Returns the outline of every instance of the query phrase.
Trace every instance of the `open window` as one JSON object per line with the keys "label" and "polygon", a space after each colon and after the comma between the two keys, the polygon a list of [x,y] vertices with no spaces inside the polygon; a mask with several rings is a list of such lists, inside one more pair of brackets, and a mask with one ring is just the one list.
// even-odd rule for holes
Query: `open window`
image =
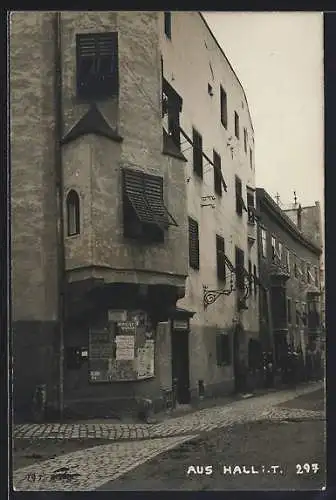
{"label": "open window", "polygon": [[252,225],[256,224],[255,223],[256,212],[255,207],[255,199],[254,192],[251,188],[247,187],[247,203],[248,219],[248,223]]}
{"label": "open window", "polygon": [[243,210],[247,211],[247,209],[242,196],[242,183],[239,177],[235,175],[235,182],[236,202],[236,213],[240,216],[242,216]]}
{"label": "open window", "polygon": [[166,133],[173,144],[179,151],[181,150],[180,127],[180,114],[182,110],[182,99],[172,86],[163,78],[163,61],[162,63],[162,110],[163,126]]}
{"label": "open window", "polygon": [[80,34],[76,35],[77,90],[78,97],[85,100],[97,100],[118,95],[119,86],[118,79],[118,32],[110,32],[108,33],[100,33]]}
{"label": "open window", "polygon": [[74,190],[70,190],[68,194],[66,199],[67,221],[67,235],[72,236],[76,235],[80,233],[80,201],[78,193]]}
{"label": "open window", "polygon": [[165,206],[163,196],[163,178],[158,176],[149,175],[141,171],[123,168],[123,198],[124,220],[124,236],[128,238],[133,238],[143,240],[149,242],[164,242],[164,233],[170,225],[178,226],[176,222]]}

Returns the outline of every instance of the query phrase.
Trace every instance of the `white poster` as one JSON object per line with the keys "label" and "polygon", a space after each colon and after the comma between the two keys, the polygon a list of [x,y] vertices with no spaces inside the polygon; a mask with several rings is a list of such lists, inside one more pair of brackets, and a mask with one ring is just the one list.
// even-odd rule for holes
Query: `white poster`
{"label": "white poster", "polygon": [[145,343],[144,347],[138,348],[137,353],[137,368],[138,378],[145,378],[154,376],[154,341],[148,339]]}
{"label": "white poster", "polygon": [[116,338],[116,360],[133,360],[134,358],[135,339],[133,335],[118,335]]}

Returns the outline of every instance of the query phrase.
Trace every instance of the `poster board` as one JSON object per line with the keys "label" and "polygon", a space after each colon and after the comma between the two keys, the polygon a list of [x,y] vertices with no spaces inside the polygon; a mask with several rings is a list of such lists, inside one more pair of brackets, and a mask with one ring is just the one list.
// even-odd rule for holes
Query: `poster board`
{"label": "poster board", "polygon": [[89,380],[93,382],[98,382],[109,381],[109,368],[111,365],[114,355],[113,331],[108,328],[103,329],[89,329]]}
{"label": "poster board", "polygon": [[[155,355],[155,348],[154,333],[150,323],[148,322],[146,314],[142,311],[127,311],[127,319],[120,321],[109,321],[109,327],[102,329],[90,329],[89,334],[89,378],[90,382],[134,381],[154,377],[155,373],[154,361]],[[119,318],[121,315],[111,313],[109,317],[115,319]]]}

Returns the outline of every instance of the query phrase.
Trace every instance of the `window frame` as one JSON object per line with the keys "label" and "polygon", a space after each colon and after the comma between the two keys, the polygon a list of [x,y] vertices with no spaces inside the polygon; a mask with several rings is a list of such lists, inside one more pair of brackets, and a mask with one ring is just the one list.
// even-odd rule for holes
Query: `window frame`
{"label": "window frame", "polygon": [[192,127],[192,131],[193,153],[193,172],[201,179],[203,179],[203,140],[202,136],[199,132],[195,127]]}
{"label": "window frame", "polygon": [[248,128],[244,127],[244,150],[245,154],[247,154],[247,150],[248,136],[247,129]]}
{"label": "window frame", "polygon": [[261,253],[263,258],[267,258],[267,231],[265,228],[261,228]]}
{"label": "window frame", "polygon": [[[248,187],[247,186],[247,191],[246,195],[248,214],[248,222],[249,224],[254,225],[255,223],[255,217],[254,213],[255,209],[255,195],[252,189]],[[249,202],[253,201],[252,202],[252,203]]]}
{"label": "window frame", "polygon": [[176,91],[163,76],[163,60],[161,56],[161,60],[162,68],[161,66],[162,89],[162,119],[167,114],[168,128],[168,134],[172,139],[176,147],[181,151],[181,143],[180,120],[180,114],[182,110],[182,99]]}
{"label": "window frame", "polygon": [[222,196],[223,192],[222,181],[221,160],[221,156],[216,152],[218,151],[213,150],[213,160],[214,168],[213,166],[214,176],[214,191],[218,196]]}
{"label": "window frame", "polygon": [[220,235],[216,234],[216,255],[217,275],[217,279],[225,284],[226,280],[226,270],[225,249],[225,238]]}
{"label": "window frame", "polygon": [[273,262],[275,260],[276,252],[275,254],[276,250],[276,241],[277,243],[276,235],[275,237],[272,233],[271,237],[271,241],[272,257]]}
{"label": "window frame", "polygon": [[238,141],[240,138],[240,130],[239,115],[237,111],[234,111],[234,126],[235,136]]}
{"label": "window frame", "polygon": [[280,262],[282,262],[283,256],[283,245],[281,241],[278,241],[278,251],[279,257]]}
{"label": "window frame", "polygon": [[[85,101],[96,101],[105,100],[111,97],[117,97],[119,93],[119,60],[118,37],[118,32],[96,32],[92,33],[76,33],[76,92],[79,99]],[[90,56],[88,45],[91,41],[91,54]],[[105,70],[101,69],[105,66]],[[109,66],[110,70],[106,70]],[[108,65],[105,64],[109,61]]]}
{"label": "window frame", "polygon": [[[81,226],[80,207],[80,197],[78,193],[75,189],[70,189],[67,194],[66,199],[66,204],[67,226],[67,237],[71,237],[80,235]],[[71,227],[74,226],[74,230],[72,232]],[[73,220],[70,220],[71,216],[73,216]]]}
{"label": "window frame", "polygon": [[228,125],[228,115],[227,98],[227,94],[222,85],[220,85],[220,109],[221,119],[221,123],[227,131]]}
{"label": "window frame", "polygon": [[167,39],[172,40],[172,20],[171,11],[164,11],[164,32]]}
{"label": "window frame", "polygon": [[236,204],[236,212],[239,217],[242,217],[243,213],[242,196],[242,182],[240,178],[236,175],[235,176],[235,184]]}

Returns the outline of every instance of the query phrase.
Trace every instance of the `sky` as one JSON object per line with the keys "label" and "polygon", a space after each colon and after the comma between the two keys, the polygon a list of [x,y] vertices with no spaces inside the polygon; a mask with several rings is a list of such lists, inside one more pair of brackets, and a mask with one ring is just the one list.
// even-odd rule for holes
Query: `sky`
{"label": "sky", "polygon": [[320,201],[323,211],[324,203],[324,145],[323,102],[324,98],[323,85],[323,19],[321,13],[313,12],[275,13],[271,12],[205,12],[204,16],[241,82],[247,98],[255,132],[256,183],[258,187],[264,187],[273,198],[278,192],[280,196],[280,204],[287,205],[294,202],[293,191],[296,191],[298,202],[305,206]]}

